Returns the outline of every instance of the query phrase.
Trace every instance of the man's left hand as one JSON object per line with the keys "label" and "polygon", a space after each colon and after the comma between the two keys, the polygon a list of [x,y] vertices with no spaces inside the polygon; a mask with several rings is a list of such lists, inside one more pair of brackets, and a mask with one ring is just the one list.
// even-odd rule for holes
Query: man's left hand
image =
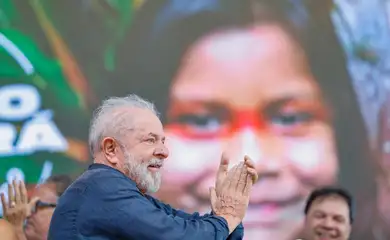
{"label": "man's left hand", "polygon": [[[223,153],[221,159],[216,179],[215,188],[218,196],[220,192],[221,191],[221,187],[226,178],[227,175],[229,171],[229,158],[226,153]],[[258,175],[253,162],[248,156],[244,156],[244,162],[247,167],[248,171],[248,172],[252,177],[253,185],[258,179]]]}

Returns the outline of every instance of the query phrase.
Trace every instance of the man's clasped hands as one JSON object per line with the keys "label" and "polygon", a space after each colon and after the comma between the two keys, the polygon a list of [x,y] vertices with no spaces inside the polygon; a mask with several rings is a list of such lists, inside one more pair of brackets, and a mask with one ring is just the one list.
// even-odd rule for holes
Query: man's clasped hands
{"label": "man's clasped hands", "polygon": [[230,233],[241,223],[245,215],[249,202],[250,194],[252,186],[258,179],[258,173],[255,169],[254,163],[252,161],[248,156],[244,156],[244,160],[229,170],[229,159],[226,154],[222,154],[221,160],[217,175],[215,187],[210,188],[210,195],[212,210],[214,215],[222,217],[227,221]]}

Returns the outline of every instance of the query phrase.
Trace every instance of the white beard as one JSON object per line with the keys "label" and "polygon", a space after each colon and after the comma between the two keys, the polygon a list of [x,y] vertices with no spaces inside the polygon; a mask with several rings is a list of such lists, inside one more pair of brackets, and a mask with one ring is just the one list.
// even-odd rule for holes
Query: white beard
{"label": "white beard", "polygon": [[142,191],[154,193],[157,192],[160,187],[161,181],[161,173],[157,172],[153,173],[148,170],[148,166],[151,164],[162,164],[162,160],[156,158],[152,159],[148,162],[138,163],[134,157],[129,152],[125,151],[124,155],[125,159],[124,167],[128,174],[128,177],[136,182],[137,187]]}

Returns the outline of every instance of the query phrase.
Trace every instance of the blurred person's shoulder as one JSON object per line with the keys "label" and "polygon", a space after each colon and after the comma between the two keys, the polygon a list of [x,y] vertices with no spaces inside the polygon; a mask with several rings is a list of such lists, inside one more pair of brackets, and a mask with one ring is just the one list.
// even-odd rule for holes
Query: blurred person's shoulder
{"label": "blurred person's shoulder", "polygon": [[7,221],[3,219],[0,219],[0,231],[1,239],[8,240],[16,240],[16,234],[14,230],[12,225]]}

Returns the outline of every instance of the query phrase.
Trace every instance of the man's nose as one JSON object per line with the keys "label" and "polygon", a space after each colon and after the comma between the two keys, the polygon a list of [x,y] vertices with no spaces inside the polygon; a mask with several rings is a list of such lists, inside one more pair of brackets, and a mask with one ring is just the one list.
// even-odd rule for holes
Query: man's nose
{"label": "man's nose", "polygon": [[323,223],[323,225],[324,229],[329,230],[333,230],[335,227],[335,223],[333,219],[332,221],[332,219],[328,217],[327,219],[326,217]]}
{"label": "man's nose", "polygon": [[167,147],[163,144],[162,144],[156,148],[154,152],[154,156],[158,158],[164,160],[162,159],[166,159],[169,155],[169,151]]}

